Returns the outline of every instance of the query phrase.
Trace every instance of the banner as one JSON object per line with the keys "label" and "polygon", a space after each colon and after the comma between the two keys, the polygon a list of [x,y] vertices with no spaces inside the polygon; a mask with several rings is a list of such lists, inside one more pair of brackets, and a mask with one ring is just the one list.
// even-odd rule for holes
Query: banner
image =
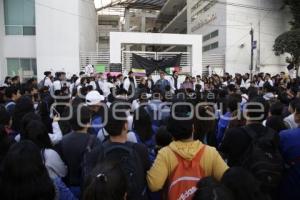
{"label": "banner", "polygon": [[143,69],[132,68],[132,71],[135,76],[139,76],[143,77],[146,76],[146,71],[147,70]]}
{"label": "banner", "polygon": [[147,75],[151,74],[155,71],[163,71],[168,74],[170,74],[168,70],[166,69],[171,68],[179,68],[180,66],[181,56],[183,55],[179,54],[172,58],[159,60],[149,59],[143,57],[136,54],[133,54],[132,61],[132,69],[145,69]]}
{"label": "banner", "polygon": [[96,72],[99,73],[104,73],[105,72],[105,68],[106,68],[104,64],[97,64],[95,67]]}

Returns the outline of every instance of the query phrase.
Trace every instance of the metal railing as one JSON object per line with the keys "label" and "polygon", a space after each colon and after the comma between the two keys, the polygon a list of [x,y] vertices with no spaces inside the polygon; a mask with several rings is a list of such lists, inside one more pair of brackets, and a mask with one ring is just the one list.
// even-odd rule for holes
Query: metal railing
{"label": "metal railing", "polygon": [[207,74],[208,72],[207,66],[211,67],[209,69],[213,71],[213,73],[215,73],[219,75],[222,75],[224,73],[225,63],[225,55],[223,54],[209,54],[207,55],[203,55],[202,64],[203,68],[202,72],[203,74]]}
{"label": "metal railing", "polygon": [[[132,54],[134,53],[143,57],[157,59],[157,60],[165,58],[171,58],[179,54],[182,54],[180,66],[182,69],[181,73],[190,74],[192,70],[192,55],[188,52],[157,52],[135,51],[122,51],[122,71],[129,71],[132,66]],[[109,68],[110,58],[110,53],[108,49],[104,49],[97,52],[80,52],[80,66],[82,70],[87,64],[98,65],[100,64],[105,65],[106,72],[111,71]],[[213,69],[214,73],[221,74],[224,72],[225,62],[225,54],[204,54],[202,59],[203,73],[207,72],[206,66],[210,65],[210,69]]]}
{"label": "metal railing", "polygon": [[80,52],[80,68],[83,70],[85,66],[86,66],[89,64],[95,65],[102,64],[100,65],[105,65],[106,71],[109,71],[110,55],[110,54],[109,50],[100,50],[102,51],[94,52]]}

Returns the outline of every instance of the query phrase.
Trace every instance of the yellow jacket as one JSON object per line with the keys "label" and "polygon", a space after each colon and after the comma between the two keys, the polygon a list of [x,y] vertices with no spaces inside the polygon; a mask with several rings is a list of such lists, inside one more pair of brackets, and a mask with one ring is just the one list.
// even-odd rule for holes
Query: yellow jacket
{"label": "yellow jacket", "polygon": [[[164,188],[165,183],[175,168],[178,164],[177,158],[174,153],[175,152],[184,158],[191,161],[203,146],[203,144],[199,141],[185,142],[177,141],[173,141],[169,146],[164,148],[160,150],[154,163],[150,170],[147,173],[147,180],[149,188],[152,192],[158,191]],[[199,163],[204,172],[204,176],[212,176],[218,180],[220,180],[225,172],[228,168],[227,164],[226,164],[217,151],[214,147],[206,146],[202,157]]]}

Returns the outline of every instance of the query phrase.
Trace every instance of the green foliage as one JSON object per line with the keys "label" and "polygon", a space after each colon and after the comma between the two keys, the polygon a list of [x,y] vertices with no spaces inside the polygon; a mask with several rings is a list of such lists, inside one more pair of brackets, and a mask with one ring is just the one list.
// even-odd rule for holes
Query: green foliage
{"label": "green foliage", "polygon": [[299,65],[300,61],[300,29],[295,29],[297,30],[292,30],[284,33],[278,37],[275,41],[274,48],[275,55],[279,56],[285,53],[289,53],[291,56],[291,62],[292,62],[297,65]]}
{"label": "green foliage", "polygon": [[293,20],[291,21],[292,29],[299,29],[300,27],[300,0],[284,0],[284,1],[289,7],[293,16]]}
{"label": "green foliage", "polygon": [[290,22],[292,26],[291,31],[286,32],[277,37],[274,44],[273,49],[276,55],[278,56],[283,54],[288,53],[290,54],[290,58],[288,58],[289,62],[294,64],[296,67],[297,73],[297,77],[300,64],[300,0],[283,0],[285,4],[289,6],[291,13],[293,16],[293,20]]}

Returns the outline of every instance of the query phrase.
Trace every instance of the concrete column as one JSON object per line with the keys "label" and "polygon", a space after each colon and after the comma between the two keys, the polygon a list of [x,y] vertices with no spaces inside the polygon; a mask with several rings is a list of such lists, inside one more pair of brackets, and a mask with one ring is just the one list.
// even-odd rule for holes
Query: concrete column
{"label": "concrete column", "polygon": [[124,16],[125,20],[124,31],[127,32],[129,32],[130,28],[130,11],[129,13],[130,9],[129,8],[125,8],[125,13],[124,14],[125,18]]}
{"label": "concrete column", "polygon": [[7,73],[7,68],[4,56],[4,40],[5,34],[4,17],[4,11],[3,0],[0,0],[0,80],[3,80]]}
{"label": "concrete column", "polygon": [[[146,32],[146,16],[143,14],[142,13],[141,20],[141,32]],[[144,45],[142,45],[141,48],[142,51],[146,51],[146,46]]]}
{"label": "concrete column", "polygon": [[[124,14],[125,18],[124,16],[125,20],[124,31],[126,32],[130,32],[130,10],[129,8],[125,8],[125,12]],[[130,45],[126,45],[125,48],[126,51],[130,51]]]}

